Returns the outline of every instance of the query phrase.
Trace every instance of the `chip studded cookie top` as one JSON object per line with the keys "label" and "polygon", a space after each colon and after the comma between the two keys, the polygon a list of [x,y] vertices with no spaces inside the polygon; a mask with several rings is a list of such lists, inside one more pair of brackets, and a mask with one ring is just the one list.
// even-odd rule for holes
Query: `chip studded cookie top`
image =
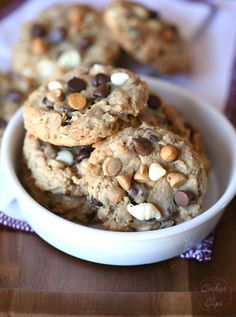
{"label": "chip studded cookie top", "polygon": [[54,76],[58,76],[67,71],[82,65],[90,66],[95,63],[109,64],[114,65],[120,54],[120,48],[112,38],[107,30],[102,23],[100,13],[86,5],[72,4],[60,4],[55,6],[48,8],[42,12],[33,20],[24,24],[21,30],[20,38],[13,47],[13,67],[20,73],[28,77],[36,79],[41,82]]}
{"label": "chip studded cookie top", "polygon": [[128,52],[131,56],[139,61],[139,62],[153,65],[156,70],[162,73],[176,73],[188,70],[189,66],[189,55],[186,43],[182,38],[176,26],[173,25],[162,19],[158,12],[149,10],[141,4],[127,1],[114,1],[104,9],[103,18],[105,23],[110,30],[114,38],[118,41],[122,48]]}
{"label": "chip studded cookie top", "polygon": [[24,122],[26,130],[31,134],[40,139],[51,143],[55,145],[68,146],[89,145],[114,133],[119,130],[121,126],[129,123],[130,118],[137,117],[141,109],[146,107],[148,96],[148,85],[136,75],[129,70],[96,64],[90,68],[79,68],[68,74],[63,77],[50,81],[42,85],[30,95],[24,106]]}
{"label": "chip studded cookie top", "polygon": [[85,177],[87,181],[90,200],[98,209],[98,216],[106,228],[111,230],[126,231],[147,230],[163,228],[189,220],[201,213],[202,200],[207,188],[207,177],[201,160],[190,144],[168,130],[160,127],[151,127],[144,124],[138,128],[127,128],[101,142],[89,158]]}

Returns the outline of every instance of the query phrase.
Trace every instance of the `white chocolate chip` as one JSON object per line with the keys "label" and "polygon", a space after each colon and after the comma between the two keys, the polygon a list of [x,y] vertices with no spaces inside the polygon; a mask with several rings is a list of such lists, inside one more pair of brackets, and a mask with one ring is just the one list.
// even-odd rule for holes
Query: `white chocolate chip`
{"label": "white chocolate chip", "polygon": [[152,163],[149,168],[149,177],[152,181],[156,181],[158,180],[166,174],[166,170],[163,168],[161,164],[157,163]]}
{"label": "white chocolate chip", "polygon": [[116,85],[117,86],[121,86],[129,79],[129,75],[127,73],[123,72],[116,72],[111,75],[111,80],[112,84]]}
{"label": "white chocolate chip", "polygon": [[141,203],[137,205],[135,205],[129,204],[127,207],[128,212],[134,217],[139,220],[141,221],[146,220],[154,219],[154,218],[158,220],[161,218],[161,214],[159,210],[156,207],[156,206],[151,203]]}
{"label": "white chocolate chip", "polygon": [[94,64],[90,70],[90,75],[94,75],[93,76],[98,74],[99,73],[104,73],[104,65],[96,63],[97,64]]}
{"label": "white chocolate chip", "polygon": [[37,64],[37,71],[40,77],[42,78],[46,78],[50,77],[54,74],[55,70],[55,65],[50,61],[46,59],[42,60]]}
{"label": "white chocolate chip", "polygon": [[80,66],[81,61],[81,57],[78,51],[74,49],[72,49],[70,50],[64,51],[58,58],[57,63],[60,68],[65,69],[72,69],[72,68]]}
{"label": "white chocolate chip", "polygon": [[58,89],[63,89],[63,86],[61,82],[57,81],[50,81],[48,84],[48,90],[51,91]]}
{"label": "white chocolate chip", "polygon": [[59,151],[55,159],[58,161],[62,162],[69,166],[73,164],[74,158],[73,160],[73,156],[71,152],[67,150],[63,150]]}

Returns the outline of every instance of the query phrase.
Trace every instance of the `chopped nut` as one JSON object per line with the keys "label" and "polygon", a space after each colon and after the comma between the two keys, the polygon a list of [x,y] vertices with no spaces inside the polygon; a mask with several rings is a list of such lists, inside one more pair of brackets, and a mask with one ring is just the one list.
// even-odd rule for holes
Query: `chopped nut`
{"label": "chopped nut", "polygon": [[56,89],[47,93],[46,98],[51,102],[63,101],[65,98],[65,94],[63,90],[61,89]]}
{"label": "chopped nut", "polygon": [[104,175],[109,176],[116,176],[118,174],[122,167],[121,161],[118,159],[113,158],[109,157],[104,161],[103,165],[103,169]]}
{"label": "chopped nut", "polygon": [[177,148],[172,145],[168,144],[164,146],[163,146],[160,152],[160,155],[163,160],[167,162],[171,162],[175,160],[177,157],[178,153]]}
{"label": "chopped nut", "polygon": [[40,55],[44,53],[48,50],[48,46],[46,42],[42,39],[38,37],[34,39],[33,38],[31,45],[31,49],[34,54],[36,54]]}
{"label": "chopped nut", "polygon": [[172,173],[168,173],[167,177],[167,181],[168,181],[171,187],[175,187],[179,186],[185,182],[186,182],[187,178],[186,176],[180,173],[174,172],[170,172]]}
{"label": "chopped nut", "polygon": [[86,105],[86,98],[82,95],[79,93],[72,93],[74,94],[70,94],[68,98],[68,103],[70,107],[71,108],[77,110],[84,108]]}
{"label": "chopped nut", "polygon": [[158,180],[166,174],[166,170],[163,168],[161,164],[157,163],[152,163],[149,168],[149,177],[152,181],[156,181]]}
{"label": "chopped nut", "polygon": [[141,221],[146,220],[155,219],[159,220],[161,218],[161,214],[160,212],[154,204],[150,203],[141,203],[137,205],[131,205],[133,204],[128,205],[127,208],[128,212],[134,217]]}
{"label": "chopped nut", "polygon": [[134,176],[134,178],[137,182],[142,183],[148,183],[150,180],[148,173],[148,166],[144,164],[142,164],[139,169],[139,170]]}
{"label": "chopped nut", "polygon": [[121,187],[126,191],[128,191],[131,187],[131,183],[133,172],[132,174],[130,173],[124,173],[122,174],[121,174],[117,176],[116,175],[116,179]]}

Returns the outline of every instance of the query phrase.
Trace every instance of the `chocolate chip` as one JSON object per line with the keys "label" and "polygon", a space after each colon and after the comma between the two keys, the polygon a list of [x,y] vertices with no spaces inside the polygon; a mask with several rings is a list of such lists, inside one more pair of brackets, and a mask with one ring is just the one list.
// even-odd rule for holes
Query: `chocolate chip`
{"label": "chocolate chip", "polygon": [[131,187],[127,192],[129,197],[133,203],[137,203],[137,204],[141,203],[145,201],[147,197],[147,193],[145,193],[145,192],[142,185],[141,184],[133,183]]}
{"label": "chocolate chip", "polygon": [[42,101],[43,104],[49,109],[53,108],[53,102],[49,101],[47,97],[44,97]]}
{"label": "chocolate chip", "polygon": [[92,81],[92,85],[95,87],[97,87],[101,85],[109,82],[110,80],[110,76],[107,75],[102,73],[98,73],[93,79]]}
{"label": "chocolate chip", "polygon": [[94,94],[93,92],[94,97],[99,98],[104,98],[108,96],[110,92],[110,88],[109,85],[105,84],[101,84],[103,85],[98,86],[94,92]]}
{"label": "chocolate chip", "polygon": [[5,96],[5,99],[8,101],[15,102],[19,103],[22,99],[23,95],[20,91],[14,90],[9,91]]}
{"label": "chocolate chip", "polygon": [[185,191],[178,191],[174,193],[174,200],[177,205],[181,207],[185,207],[189,205],[193,197],[192,193]]}
{"label": "chocolate chip", "polygon": [[161,100],[158,96],[154,95],[149,95],[148,102],[148,107],[152,109],[157,110],[161,105]]}
{"label": "chocolate chip", "polygon": [[33,38],[40,37],[44,37],[46,35],[46,31],[45,27],[39,24],[34,24],[31,29],[31,37]]}
{"label": "chocolate chip", "polygon": [[103,205],[101,202],[93,197],[92,196],[90,200],[91,204],[92,204],[97,207],[102,207]]}
{"label": "chocolate chip", "polygon": [[79,146],[79,151],[77,152],[79,152],[76,158],[76,160],[78,163],[82,161],[83,159],[88,158],[89,158],[91,153],[93,150],[94,149],[90,146],[81,146],[80,148]]}
{"label": "chocolate chip", "polygon": [[150,10],[149,13],[149,18],[152,19],[159,19],[160,16],[158,12],[153,10]]}
{"label": "chocolate chip", "polygon": [[150,135],[149,139],[153,142],[159,142],[160,140],[160,138],[158,136],[154,135]]}
{"label": "chocolate chip", "polygon": [[68,113],[67,115],[66,113],[66,116],[64,120],[62,125],[64,126],[69,125],[71,125],[72,121],[72,115]]}
{"label": "chocolate chip", "polygon": [[65,38],[66,34],[66,30],[64,28],[60,27],[61,28],[56,28],[50,31],[48,35],[48,41],[53,44],[57,44],[59,43]]}
{"label": "chocolate chip", "polygon": [[81,37],[80,38],[78,44],[79,49],[81,49],[83,51],[87,49],[92,45],[93,41],[92,37],[88,36],[83,36]]}
{"label": "chocolate chip", "polygon": [[80,92],[85,89],[86,89],[86,83],[83,79],[76,77],[74,77],[68,81],[67,84],[69,92],[72,93]]}
{"label": "chocolate chip", "polygon": [[2,129],[6,128],[7,124],[7,122],[2,118],[0,118],[0,129]]}
{"label": "chocolate chip", "polygon": [[142,156],[146,156],[150,154],[153,150],[153,146],[151,142],[146,138],[140,137],[136,138],[134,138],[132,139],[134,147],[134,148],[137,153],[138,154]]}

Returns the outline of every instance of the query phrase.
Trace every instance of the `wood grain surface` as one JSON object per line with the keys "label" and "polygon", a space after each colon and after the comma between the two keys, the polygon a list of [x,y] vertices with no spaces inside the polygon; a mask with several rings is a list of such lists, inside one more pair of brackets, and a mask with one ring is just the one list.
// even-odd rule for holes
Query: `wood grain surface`
{"label": "wood grain surface", "polygon": [[[94,264],[71,257],[55,249],[35,235],[0,229],[0,317],[11,316],[184,316],[236,316],[236,199],[234,199],[228,207],[222,220],[217,228],[214,246],[214,257],[211,263],[205,264],[197,263],[191,260],[174,259],[155,264],[133,267],[116,267]],[[227,114],[231,117],[233,122],[236,123],[236,114],[235,91],[232,90],[230,99],[228,103]],[[1,0],[0,7],[9,2]]]}

